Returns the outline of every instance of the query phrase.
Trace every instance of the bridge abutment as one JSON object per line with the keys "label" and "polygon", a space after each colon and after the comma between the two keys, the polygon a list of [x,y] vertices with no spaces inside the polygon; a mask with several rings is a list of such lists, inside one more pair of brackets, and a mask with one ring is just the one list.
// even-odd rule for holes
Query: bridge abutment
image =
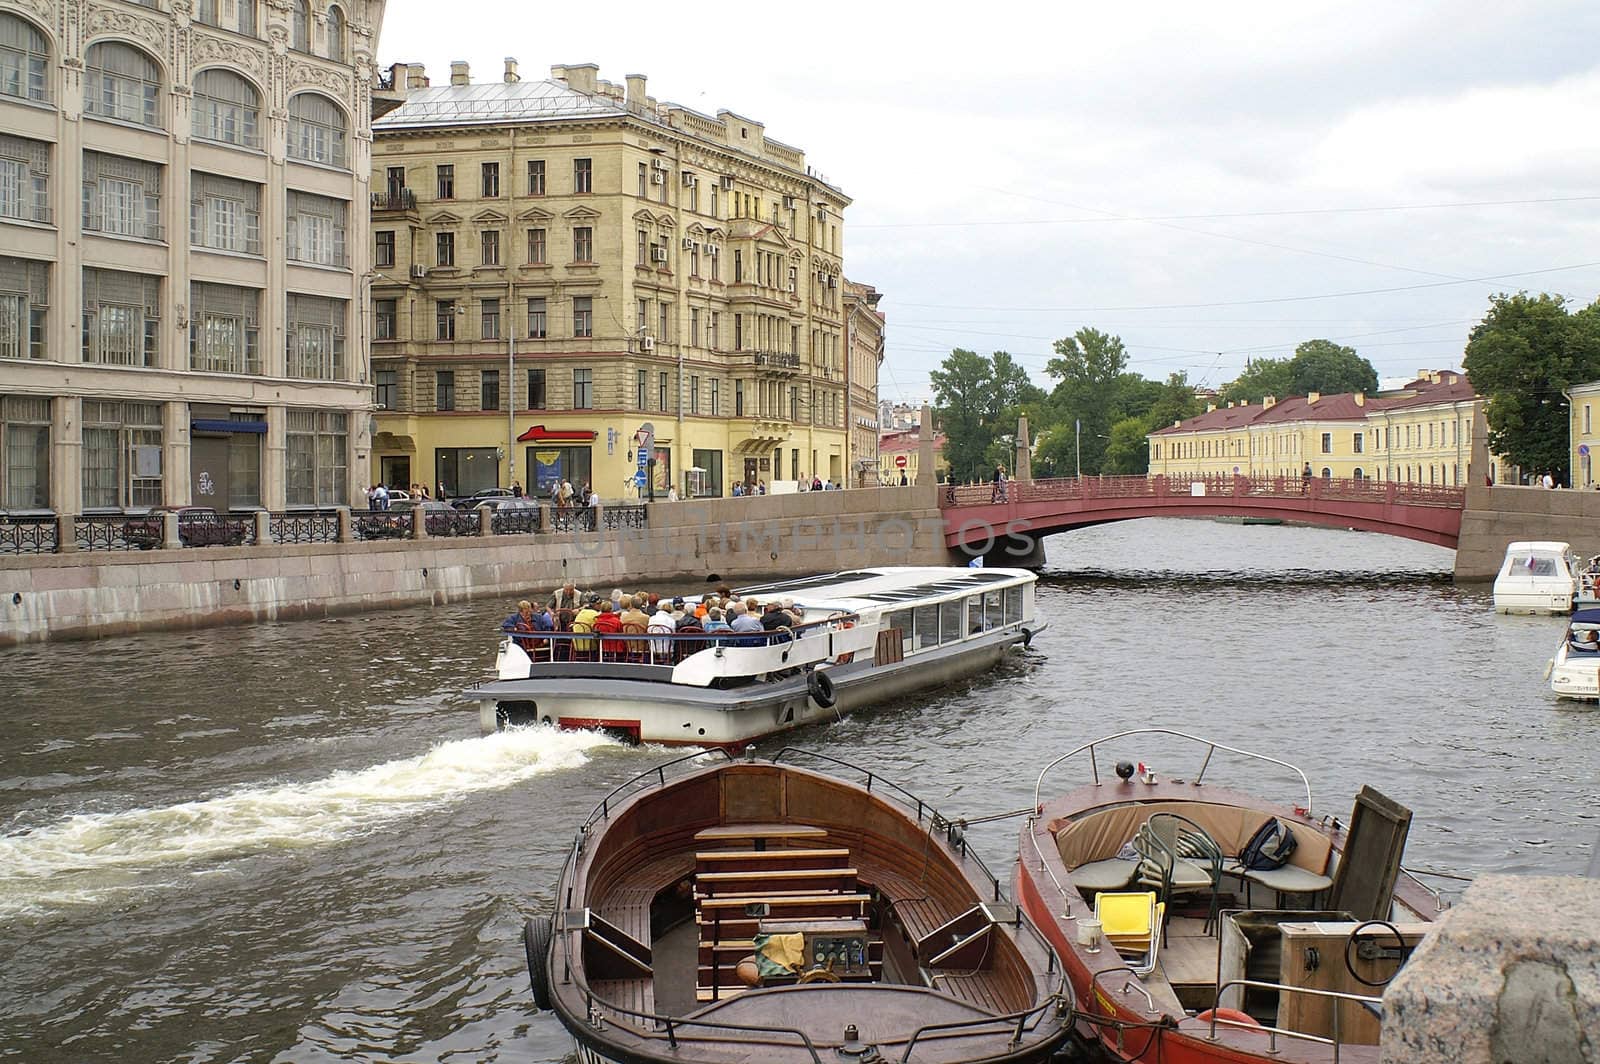
{"label": "bridge abutment", "polygon": [[1510,485],[1484,486],[1481,482],[1468,487],[1453,573],[1458,582],[1491,581],[1498,571],[1508,543],[1527,540],[1566,541],[1582,556],[1600,554],[1600,492]]}

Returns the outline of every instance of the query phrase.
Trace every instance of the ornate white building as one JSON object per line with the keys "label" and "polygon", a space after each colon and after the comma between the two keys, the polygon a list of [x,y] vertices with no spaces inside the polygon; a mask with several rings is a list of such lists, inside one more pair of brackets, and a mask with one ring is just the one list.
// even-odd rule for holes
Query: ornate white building
{"label": "ornate white building", "polygon": [[372,54],[384,7],[377,0],[0,0],[0,509],[78,513],[193,502],[223,508],[346,505],[362,498],[371,405],[363,290],[370,256],[368,193]]}

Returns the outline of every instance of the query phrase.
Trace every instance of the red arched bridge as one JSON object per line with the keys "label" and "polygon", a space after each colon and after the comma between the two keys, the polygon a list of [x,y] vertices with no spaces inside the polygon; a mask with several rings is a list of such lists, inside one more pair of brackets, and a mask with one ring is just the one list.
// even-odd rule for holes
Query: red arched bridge
{"label": "red arched bridge", "polygon": [[1465,504],[1465,488],[1366,480],[1222,475],[1194,477],[1128,476],[1012,481],[1002,491],[989,484],[940,487],[947,547],[985,552],[1008,541],[1035,542],[1052,533],[1110,522],[1150,517],[1233,517],[1290,521],[1384,533],[1451,548],[1457,547]]}

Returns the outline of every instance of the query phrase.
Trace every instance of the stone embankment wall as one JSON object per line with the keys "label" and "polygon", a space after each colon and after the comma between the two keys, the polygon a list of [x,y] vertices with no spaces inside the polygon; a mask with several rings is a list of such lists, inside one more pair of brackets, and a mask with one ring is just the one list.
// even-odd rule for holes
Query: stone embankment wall
{"label": "stone embankment wall", "polygon": [[1468,489],[1454,569],[1457,581],[1481,581],[1494,579],[1509,543],[1521,540],[1566,541],[1583,557],[1600,554],[1600,490],[1548,490],[1541,488],[1500,485],[1489,487],[1479,484]]}
{"label": "stone embankment wall", "polygon": [[97,637],[152,629],[193,627],[304,617],[490,597],[544,596],[568,579],[589,590],[645,583],[702,582],[712,575],[727,581],[831,571],[861,565],[948,563],[933,485],[652,504],[647,529],[573,533],[226,548],[214,547],[127,553],[84,552],[0,559],[0,645],[64,638]]}

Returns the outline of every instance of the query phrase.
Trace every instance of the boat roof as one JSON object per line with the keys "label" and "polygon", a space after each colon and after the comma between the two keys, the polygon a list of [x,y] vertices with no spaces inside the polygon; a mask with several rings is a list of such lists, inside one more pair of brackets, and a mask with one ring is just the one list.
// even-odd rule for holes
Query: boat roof
{"label": "boat roof", "polygon": [[1507,553],[1518,552],[1544,551],[1565,554],[1572,550],[1568,542],[1549,541],[1518,541],[1508,544]]}
{"label": "boat roof", "polygon": [[854,612],[864,609],[883,608],[1021,584],[1035,580],[1035,574],[1025,569],[908,566],[866,568],[737,588],[736,595],[764,600],[788,596],[806,608],[821,607]]}
{"label": "boat roof", "polygon": [[1589,627],[1600,628],[1600,608],[1577,609],[1571,614],[1570,621],[1572,627]]}

